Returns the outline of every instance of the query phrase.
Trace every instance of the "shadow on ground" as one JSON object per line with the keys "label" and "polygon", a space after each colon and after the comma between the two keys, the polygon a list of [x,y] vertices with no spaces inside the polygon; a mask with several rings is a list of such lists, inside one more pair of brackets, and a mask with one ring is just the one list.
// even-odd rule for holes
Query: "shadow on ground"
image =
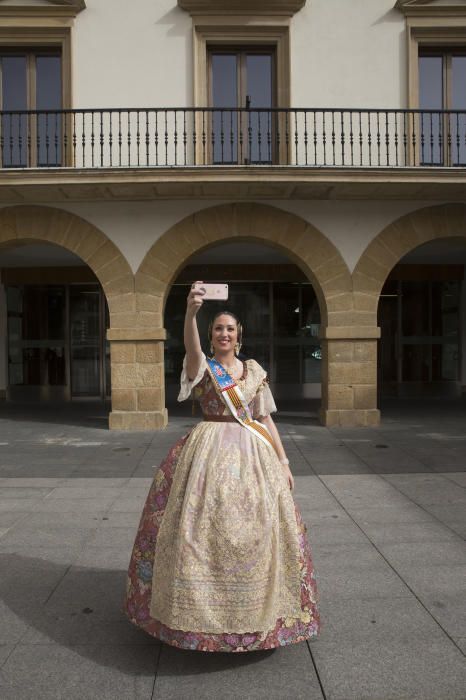
{"label": "shadow on ground", "polygon": [[[250,654],[205,653],[168,647],[131,624],[122,610],[126,578],[126,571],[106,570],[51,562],[46,560],[16,554],[2,553],[0,557],[1,580],[0,589],[3,623],[2,641],[40,647],[44,645],[57,645],[68,648],[100,665],[117,669],[127,675],[152,674],[157,670],[153,662],[158,660],[160,647],[175,655],[176,675],[194,675],[249,666],[271,656],[275,651],[260,651]],[[128,654],[128,646],[135,650],[144,647],[153,647],[153,654]],[[115,648],[112,656],[95,654],[97,646],[104,649],[110,645]],[[171,675],[166,668],[163,675]]]}

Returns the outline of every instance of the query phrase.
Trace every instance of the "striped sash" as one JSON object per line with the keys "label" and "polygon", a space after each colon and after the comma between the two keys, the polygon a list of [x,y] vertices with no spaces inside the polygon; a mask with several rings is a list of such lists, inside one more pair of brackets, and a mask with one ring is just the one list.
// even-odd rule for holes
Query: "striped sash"
{"label": "striped sash", "polygon": [[261,423],[253,419],[248,405],[242,392],[233,377],[222,367],[218,361],[213,358],[207,358],[207,362],[208,370],[218,394],[222,399],[233,416],[239,423],[276,451],[275,444],[272,437],[266,427]]}

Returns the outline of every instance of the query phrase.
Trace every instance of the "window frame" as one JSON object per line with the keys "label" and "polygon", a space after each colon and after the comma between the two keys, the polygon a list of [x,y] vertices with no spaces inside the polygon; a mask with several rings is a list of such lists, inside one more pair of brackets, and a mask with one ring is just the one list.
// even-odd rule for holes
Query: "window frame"
{"label": "window frame", "polygon": [[[35,92],[34,79],[31,75],[30,57],[35,53],[47,52],[61,54],[61,97],[63,110],[70,110],[72,93],[71,76],[71,27],[22,27],[0,26],[0,51],[22,54],[29,54],[27,67],[28,79],[28,109],[32,109],[29,105],[35,104]],[[62,166],[72,162],[72,150],[71,138],[68,144],[62,152]],[[31,161],[26,167],[36,167],[36,161],[37,155],[34,148],[31,154]],[[30,135],[33,140],[36,135],[32,125]],[[70,117],[65,115],[62,121]]]}
{"label": "window frame", "polygon": [[[278,22],[272,19],[269,24],[264,24],[264,18],[260,16],[256,17],[201,16],[193,18],[194,107],[203,108],[210,106],[210,76],[209,55],[211,46],[217,49],[232,47],[239,50],[253,47],[257,49],[272,49],[275,55],[274,66],[275,107],[286,109],[290,107],[290,52],[289,19],[282,19]],[[275,160],[284,163],[289,162],[291,152],[287,152],[286,144],[282,143]],[[196,162],[203,163],[202,144],[198,141],[196,147]],[[202,133],[202,113],[196,120],[196,132]],[[290,143],[287,151],[291,149]],[[282,119],[281,114],[278,119]]]}
{"label": "window frame", "polygon": [[426,50],[437,50],[445,52],[455,49],[466,49],[466,17],[451,18],[447,17],[421,17],[417,18],[407,17],[408,48],[408,105],[410,109],[419,109],[419,56]]}
{"label": "window frame", "polygon": [[[408,72],[408,83],[407,87],[408,95],[408,109],[415,110],[420,110],[419,93],[420,84],[419,77],[419,57],[426,50],[438,50],[446,52],[450,49],[466,48],[466,14],[459,12],[453,15],[450,8],[446,6],[419,7],[413,6],[409,11],[414,14],[407,14],[406,20],[407,38]],[[419,143],[413,146],[411,137],[409,137],[409,161],[413,166],[421,164]],[[410,128],[419,134],[420,115],[413,115],[412,124]],[[448,159],[444,156],[444,165],[448,165]],[[405,11],[408,13],[408,7]]]}
{"label": "window frame", "polygon": [[[213,101],[212,58],[213,54],[236,55],[238,60],[237,81],[236,87],[237,99],[237,105],[242,108],[246,106],[247,87],[246,66],[246,57],[253,54],[270,56],[271,60],[272,104],[272,110],[277,105],[276,57],[275,46],[266,44],[262,46],[245,44],[241,45],[213,45],[207,44],[207,71],[208,107],[214,107]],[[237,142],[237,161],[234,165],[251,164],[249,152],[245,144],[246,157],[240,163],[240,146]],[[237,126],[247,134],[247,123],[246,112],[237,116]],[[277,160],[275,141],[273,139],[271,151],[272,163]],[[271,132],[275,131],[276,116],[272,112],[271,121]],[[212,150],[210,146],[208,154],[209,162],[213,162]],[[209,121],[209,128],[212,129],[212,117]]]}

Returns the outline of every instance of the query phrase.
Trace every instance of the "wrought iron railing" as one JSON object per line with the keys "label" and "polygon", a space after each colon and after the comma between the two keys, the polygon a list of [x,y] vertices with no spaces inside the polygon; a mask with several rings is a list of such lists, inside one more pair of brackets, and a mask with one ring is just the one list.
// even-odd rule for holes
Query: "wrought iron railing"
{"label": "wrought iron railing", "polygon": [[113,109],[29,111],[0,111],[0,160],[3,168],[67,167],[76,168],[121,168],[262,165],[317,167],[395,168],[416,167],[466,167],[466,111],[359,109],[260,109],[154,108],[150,109]]}

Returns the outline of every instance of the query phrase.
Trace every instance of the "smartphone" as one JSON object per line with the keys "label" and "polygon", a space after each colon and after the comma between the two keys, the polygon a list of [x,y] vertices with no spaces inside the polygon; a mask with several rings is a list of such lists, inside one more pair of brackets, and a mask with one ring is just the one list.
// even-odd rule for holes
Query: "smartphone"
{"label": "smartphone", "polygon": [[202,296],[203,300],[219,300],[219,301],[228,299],[228,284],[205,283],[201,283],[194,285],[194,289],[204,289],[205,293],[203,297]]}

